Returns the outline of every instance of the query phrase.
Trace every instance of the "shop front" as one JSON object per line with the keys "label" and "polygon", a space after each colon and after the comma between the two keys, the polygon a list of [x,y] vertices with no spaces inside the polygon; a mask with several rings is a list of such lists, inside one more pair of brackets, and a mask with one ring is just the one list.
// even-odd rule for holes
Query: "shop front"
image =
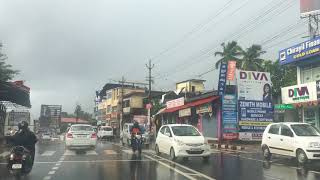
{"label": "shop front", "polygon": [[197,126],[199,130],[205,137],[210,138],[217,139],[218,137],[218,123],[217,119],[219,119],[215,116],[219,113],[213,113],[212,103],[207,103],[196,107],[196,112],[198,116],[198,122]]}

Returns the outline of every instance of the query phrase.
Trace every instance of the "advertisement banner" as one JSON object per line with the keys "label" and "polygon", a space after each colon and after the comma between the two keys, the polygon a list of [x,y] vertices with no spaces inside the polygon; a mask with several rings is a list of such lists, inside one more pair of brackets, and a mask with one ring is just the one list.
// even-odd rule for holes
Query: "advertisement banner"
{"label": "advertisement banner", "polygon": [[222,125],[223,139],[229,140],[238,138],[237,131],[238,133],[237,108],[237,99],[236,95],[232,94],[227,94],[223,96],[222,103]]}
{"label": "advertisement banner", "polygon": [[179,110],[179,117],[182,117],[191,116],[191,108],[189,108],[185,109]]}
{"label": "advertisement banner", "polygon": [[272,102],[254,101],[240,101],[239,99],[238,104],[239,102],[238,108],[239,106],[239,121],[240,131],[243,132],[257,132],[261,131],[262,132],[266,127],[268,125],[273,122],[273,107]]}
{"label": "advertisement banner", "polygon": [[241,100],[265,101],[272,101],[271,92],[271,84],[270,73],[266,72],[248,71],[243,71],[239,70],[237,74],[238,95],[238,99]]}
{"label": "advertisement banner", "polygon": [[289,48],[284,49],[280,51],[279,52],[279,59],[280,65],[283,65],[299,61],[315,56],[320,54],[320,36],[310,40],[306,41],[296,45]]}
{"label": "advertisement banner", "polygon": [[236,66],[236,61],[228,61],[227,76],[227,80],[229,80],[233,81],[235,76]]}
{"label": "advertisement banner", "polygon": [[306,17],[310,15],[313,15],[320,14],[320,1],[318,0],[300,0],[300,9],[301,17]]}
{"label": "advertisement banner", "polygon": [[177,99],[171,100],[166,102],[166,105],[167,109],[177,107],[185,105],[184,104],[184,97],[182,97]]}
{"label": "advertisement banner", "polygon": [[282,88],[281,90],[282,96],[282,102],[286,104],[303,103],[301,102],[316,101],[317,99],[317,86],[316,82],[311,82],[309,83],[301,84]]}
{"label": "advertisement banner", "polygon": [[225,93],[226,81],[227,65],[225,62],[222,62],[220,66],[219,80],[218,83],[218,92],[220,96],[224,94]]}

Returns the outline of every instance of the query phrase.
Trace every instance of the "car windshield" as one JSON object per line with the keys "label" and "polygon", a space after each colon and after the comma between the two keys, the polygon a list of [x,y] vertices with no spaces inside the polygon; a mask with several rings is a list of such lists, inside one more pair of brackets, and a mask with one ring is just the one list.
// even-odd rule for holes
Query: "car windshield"
{"label": "car windshield", "polygon": [[174,135],[177,136],[200,136],[200,134],[194,127],[190,126],[173,126],[172,128],[171,126]]}
{"label": "car windshield", "polygon": [[305,124],[294,124],[296,125],[291,125],[291,127],[297,136],[320,136],[320,133],[318,129],[311,125]]}
{"label": "car windshield", "polygon": [[112,128],[110,127],[107,127],[103,128],[103,131],[112,131]]}
{"label": "car windshield", "polygon": [[73,126],[72,128],[71,126],[71,131],[93,131],[93,128],[90,126]]}

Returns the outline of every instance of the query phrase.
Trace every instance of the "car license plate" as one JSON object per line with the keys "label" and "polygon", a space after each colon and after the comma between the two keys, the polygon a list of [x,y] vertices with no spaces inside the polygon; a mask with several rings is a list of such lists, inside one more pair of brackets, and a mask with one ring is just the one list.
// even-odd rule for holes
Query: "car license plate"
{"label": "car license plate", "polygon": [[22,168],[22,164],[13,164],[12,167],[12,169],[21,169]]}
{"label": "car license plate", "polygon": [[86,138],[88,136],[86,135],[79,135],[76,137],[81,138]]}
{"label": "car license plate", "polygon": [[201,151],[201,149],[199,148],[192,148],[189,150],[194,151]]}

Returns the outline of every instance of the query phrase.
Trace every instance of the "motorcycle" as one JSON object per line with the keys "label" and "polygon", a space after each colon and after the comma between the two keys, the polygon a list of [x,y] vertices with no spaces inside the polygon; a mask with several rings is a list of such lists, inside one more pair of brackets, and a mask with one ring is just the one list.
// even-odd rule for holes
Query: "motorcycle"
{"label": "motorcycle", "polygon": [[142,142],[143,144],[142,135],[140,134],[136,134],[134,135],[133,136],[132,142],[131,146],[132,144],[132,149],[135,154],[135,151],[138,150],[139,155],[141,155],[142,149]]}
{"label": "motorcycle", "polygon": [[29,174],[31,172],[33,164],[32,159],[30,153],[31,152],[22,146],[16,146],[12,148],[10,155],[8,158],[8,160],[7,167],[10,173],[15,176],[21,176]]}

